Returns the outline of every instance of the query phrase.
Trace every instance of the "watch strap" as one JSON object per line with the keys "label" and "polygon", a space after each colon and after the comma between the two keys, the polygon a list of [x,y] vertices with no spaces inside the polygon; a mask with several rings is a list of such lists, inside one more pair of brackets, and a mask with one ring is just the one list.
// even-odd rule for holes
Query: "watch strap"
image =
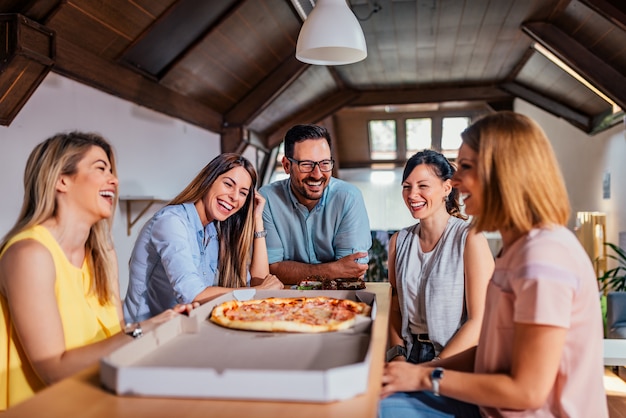
{"label": "watch strap", "polygon": [[440,367],[437,367],[432,371],[430,376],[432,387],[432,391],[435,396],[440,396],[439,389],[440,384],[440,380],[442,379],[444,371],[444,369]]}

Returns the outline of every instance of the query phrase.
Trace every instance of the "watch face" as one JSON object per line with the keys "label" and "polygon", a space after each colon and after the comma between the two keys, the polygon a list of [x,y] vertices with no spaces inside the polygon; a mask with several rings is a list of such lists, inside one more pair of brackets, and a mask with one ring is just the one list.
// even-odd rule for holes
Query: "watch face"
{"label": "watch face", "polygon": [[445,371],[441,368],[436,368],[432,371],[432,373],[431,375],[433,379],[441,379],[443,375],[443,371]]}

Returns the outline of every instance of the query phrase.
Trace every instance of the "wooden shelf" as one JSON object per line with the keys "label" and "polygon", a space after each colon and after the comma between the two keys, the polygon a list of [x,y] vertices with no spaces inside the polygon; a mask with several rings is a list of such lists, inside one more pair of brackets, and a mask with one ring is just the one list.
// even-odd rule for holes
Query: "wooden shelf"
{"label": "wooden shelf", "polygon": [[[125,202],[126,206],[127,234],[130,237],[132,228],[137,222],[148,210],[153,204],[158,203],[167,203],[170,199],[159,198],[152,196],[120,196],[120,202]],[[133,203],[139,204],[143,205],[141,209],[137,215],[133,219],[132,214],[132,207]]]}

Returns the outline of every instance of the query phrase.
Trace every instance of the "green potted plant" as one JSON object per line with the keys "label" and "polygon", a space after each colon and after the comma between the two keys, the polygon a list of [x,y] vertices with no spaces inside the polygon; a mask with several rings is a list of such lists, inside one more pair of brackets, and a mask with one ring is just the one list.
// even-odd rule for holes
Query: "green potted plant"
{"label": "green potted plant", "polygon": [[606,318],[605,329],[607,338],[626,338],[626,251],[614,244],[606,242],[605,246],[610,248],[614,254],[607,254],[607,257],[617,261],[617,266],[604,272],[598,279],[601,284],[600,288],[603,290],[606,296]]}
{"label": "green potted plant", "polygon": [[615,254],[607,254],[607,257],[616,260],[618,263],[617,267],[611,269],[604,272],[604,274],[598,278],[601,284],[601,290],[610,291],[622,292],[626,291],[626,252],[618,246],[611,243],[605,242],[604,245],[612,249]]}

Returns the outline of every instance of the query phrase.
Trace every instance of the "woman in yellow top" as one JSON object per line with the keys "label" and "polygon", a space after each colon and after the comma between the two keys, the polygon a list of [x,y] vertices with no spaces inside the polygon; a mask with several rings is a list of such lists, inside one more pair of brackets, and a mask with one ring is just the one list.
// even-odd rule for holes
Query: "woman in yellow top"
{"label": "woman in yellow top", "polygon": [[103,356],[183,311],[191,309],[190,305],[178,306],[140,324],[134,324],[128,334],[122,332],[122,315],[117,276],[117,261],[110,233],[111,220],[114,212],[118,186],[113,149],[103,138],[94,134],[75,132],[53,136],[32,150],[26,166],[24,178],[24,202],[17,222],[0,244],[0,411],[30,397],[47,385],[73,374],[86,367],[94,364]]}

